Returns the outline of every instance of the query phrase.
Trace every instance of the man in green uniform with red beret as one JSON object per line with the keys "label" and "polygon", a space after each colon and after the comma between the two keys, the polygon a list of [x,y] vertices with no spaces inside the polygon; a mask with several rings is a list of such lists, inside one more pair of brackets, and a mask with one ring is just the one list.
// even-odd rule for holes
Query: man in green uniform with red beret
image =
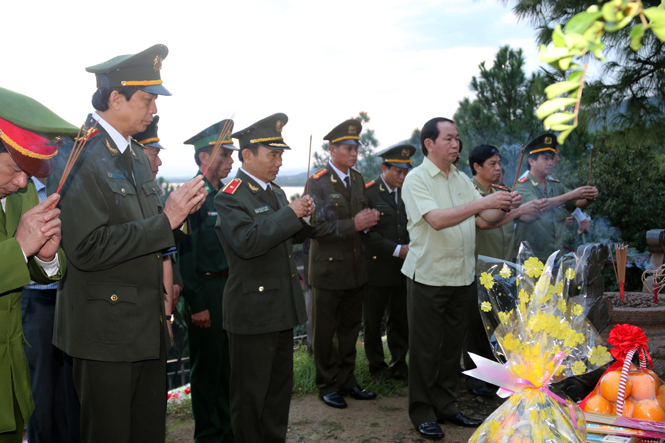
{"label": "man in green uniform with red beret", "polygon": [[0,375],[0,443],[21,443],[25,424],[29,420],[34,408],[27,360],[23,348],[24,340],[22,331],[21,308],[21,290],[32,280],[39,283],[48,284],[61,279],[64,274],[66,262],[60,244],[61,234],[60,209],[52,208],[59,200],[59,195],[52,195],[40,203],[36,188],[29,176],[45,177],[51,174],[59,147],[49,139],[57,135],[71,134],[71,126],[31,98],[0,88],[0,276]]}
{"label": "man in green uniform with red beret", "polygon": [[[233,164],[232,153],[237,150],[230,136],[233,130],[233,120],[223,120],[212,125],[186,141],[195,147],[194,159],[199,169],[198,175],[205,173],[204,180],[207,197],[201,208],[188,217],[191,234],[179,244],[179,262],[185,288],[183,292],[187,307],[183,314],[188,327],[191,371],[192,406],[195,422],[194,438],[196,443],[233,442],[230,416],[229,397],[230,364],[228,338],[223,326],[223,292],[229,276],[229,264],[215,232],[217,217],[214,200],[217,193],[224,185],[221,180],[229,175]],[[214,147],[222,130],[224,132],[220,147],[214,153]]]}
{"label": "man in green uniform with red beret", "polygon": [[147,442],[163,443],[165,438],[166,391],[166,345],[169,341],[164,302],[162,251],[174,246],[186,217],[200,207],[205,197],[202,179],[194,179],[172,192],[162,207],[150,163],[142,147],[129,136],[145,130],[157,112],[155,101],[159,95],[171,95],[162,84],[160,71],[168,50],[164,45],[156,45],[137,54],[119,56],[86,70],[96,74],[98,88],[91,99],[95,112],[86,119],[86,127],[95,128],[62,190],[61,206],[62,210],[63,249],[68,253],[68,272],[58,292],[53,342],[74,358],[74,380],[81,403],[81,439],[88,443]]}

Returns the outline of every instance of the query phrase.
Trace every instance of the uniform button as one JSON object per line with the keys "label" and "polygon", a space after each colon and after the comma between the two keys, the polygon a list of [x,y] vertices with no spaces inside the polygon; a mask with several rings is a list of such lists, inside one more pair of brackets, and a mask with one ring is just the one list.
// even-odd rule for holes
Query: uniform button
{"label": "uniform button", "polygon": [[382,213],[381,211],[381,215],[384,215],[383,211]]}
{"label": "uniform button", "polygon": [[332,261],[334,259],[331,257],[329,257],[329,261]]}
{"label": "uniform button", "polygon": [[116,302],[118,299],[117,295],[115,294],[114,294],[110,297],[111,301]]}
{"label": "uniform button", "polygon": [[124,188],[121,188],[121,192],[124,194],[126,192]]}
{"label": "uniform button", "polygon": [[375,256],[373,256],[374,261],[377,257]]}
{"label": "uniform button", "polygon": [[161,253],[158,253],[157,256],[159,258],[161,258]]}
{"label": "uniform button", "polygon": [[397,210],[397,214],[400,214],[399,210],[398,212]]}
{"label": "uniform button", "polygon": [[264,291],[264,287],[262,286],[261,286],[258,288],[259,292],[263,292]]}
{"label": "uniform button", "polygon": [[398,223],[397,227],[400,228],[401,227]]}
{"label": "uniform button", "polygon": [[292,255],[287,256],[290,258],[292,258]]}
{"label": "uniform button", "polygon": [[292,278],[295,278],[295,274],[292,274]]}

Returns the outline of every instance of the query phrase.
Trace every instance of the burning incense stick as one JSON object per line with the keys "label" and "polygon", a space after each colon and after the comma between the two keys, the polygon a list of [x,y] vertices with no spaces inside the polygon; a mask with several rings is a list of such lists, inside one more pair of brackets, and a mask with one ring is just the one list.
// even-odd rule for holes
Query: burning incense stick
{"label": "burning incense stick", "polygon": [[[96,132],[97,121],[93,126],[84,130],[85,124],[80,128],[76,138],[74,140],[74,144],[71,151],[60,179],[56,192],[56,194],[60,192],[78,158],[87,142]],[[48,209],[52,209],[53,205]]]}
{"label": "burning incense stick", "polygon": [[218,153],[224,139],[229,133],[230,128],[233,122],[234,115],[229,119],[225,122],[221,130],[217,140],[211,153],[205,168],[203,172],[203,176],[205,176],[207,171],[211,164],[213,159],[215,158]]}
{"label": "burning incense stick", "polygon": [[591,182],[593,165],[593,157],[594,147],[592,144],[590,148],[591,149],[590,160],[590,164],[589,179],[588,186],[591,186]]}
{"label": "burning incense stick", "polygon": [[306,184],[305,195],[308,195],[308,188],[310,173],[311,154],[312,140],[312,135],[310,135],[309,150],[308,161],[308,165],[306,179]]}
{"label": "burning incense stick", "polygon": [[617,279],[619,286],[621,301],[624,302],[624,287],[626,271],[627,255],[628,245],[620,244],[615,244],[615,249],[617,272]]}
{"label": "burning incense stick", "polygon": [[515,175],[514,181],[511,191],[515,191],[516,184],[518,179],[521,168],[521,163],[522,165],[523,158],[525,151],[525,146],[523,145],[521,149],[521,152],[517,168]]}

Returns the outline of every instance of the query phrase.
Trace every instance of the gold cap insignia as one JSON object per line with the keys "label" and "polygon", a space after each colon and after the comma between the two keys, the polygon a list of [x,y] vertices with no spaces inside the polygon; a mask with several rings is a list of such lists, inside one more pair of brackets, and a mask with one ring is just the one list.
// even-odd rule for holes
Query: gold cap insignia
{"label": "gold cap insignia", "polygon": [[401,154],[403,158],[404,157],[409,157],[409,150],[407,149],[403,149]]}
{"label": "gold cap insignia", "polygon": [[348,130],[349,134],[356,134],[357,132],[357,130],[355,126],[354,125],[350,125]]}
{"label": "gold cap insignia", "polygon": [[279,119],[276,124],[276,131],[281,133],[283,129],[284,125]]}
{"label": "gold cap insignia", "polygon": [[552,137],[548,136],[546,138],[545,136],[544,143],[547,144],[552,144]]}
{"label": "gold cap insignia", "polygon": [[156,72],[160,71],[162,68],[162,66],[163,58],[158,55],[157,55],[154,60],[153,66],[153,70]]}

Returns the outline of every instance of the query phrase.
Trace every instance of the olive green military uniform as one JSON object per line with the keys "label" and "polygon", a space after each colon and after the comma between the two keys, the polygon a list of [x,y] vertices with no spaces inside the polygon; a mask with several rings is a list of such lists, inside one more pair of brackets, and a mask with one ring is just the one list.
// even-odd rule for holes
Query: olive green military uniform
{"label": "olive green military uniform", "polygon": [[[406,212],[399,188],[390,193],[381,175],[375,179],[366,185],[369,207],[376,209],[380,212],[379,222],[363,240],[368,272],[368,282],[364,290],[363,313],[364,346],[369,365],[370,373],[378,375],[390,369],[390,375],[408,376],[408,368],[406,361],[408,350],[408,323],[406,309],[406,278],[401,272],[403,260],[393,255],[398,245],[404,245],[409,243]],[[381,331],[381,326],[384,312],[386,316],[386,331],[388,346],[391,356],[390,367],[385,363]]]}
{"label": "olive green military uniform", "polygon": [[[223,441],[233,441],[230,418],[229,397],[230,363],[229,357],[228,338],[223,327],[223,293],[228,277],[228,262],[215,232],[217,217],[214,200],[217,192],[208,180],[204,179],[208,194],[202,207],[188,218],[191,235],[179,243],[179,261],[185,289],[182,294],[186,302],[187,306],[184,316],[188,329],[191,369],[192,408],[195,420],[195,442],[200,443]],[[210,327],[202,328],[193,324],[191,315],[208,309],[210,316]],[[220,180],[219,189],[224,186]]]}
{"label": "olive green military uniform", "polygon": [[[528,242],[535,256],[544,263],[553,252],[562,248],[565,234],[566,224],[565,220],[569,212],[573,211],[577,200],[571,200],[564,205],[541,214],[533,223],[526,223],[518,219],[516,225],[516,246],[518,247],[523,240]],[[559,181],[548,177],[545,188],[529,173],[525,178],[518,180],[515,190],[521,194],[523,203],[536,199],[556,197],[571,191]]]}
{"label": "olive green military uniform", "polygon": [[[514,220],[499,227],[488,229],[482,229],[476,226],[476,256],[481,255],[492,257],[502,260],[514,262],[516,256]],[[470,298],[468,317],[468,328],[463,355],[465,369],[476,367],[468,353],[473,353],[489,359],[494,359],[487,335],[480,314],[477,296]],[[498,191],[511,192],[506,186],[492,184],[491,189],[487,189],[474,177],[472,181],[474,186],[483,197]],[[466,377],[466,384],[469,389],[478,388],[487,384],[482,381],[472,377]],[[474,281],[472,292],[477,295],[477,281]]]}
{"label": "olive green military uniform", "polygon": [[[148,159],[140,145],[133,141],[122,153],[104,128],[98,123],[95,135],[89,140],[61,192],[62,245],[68,256],[68,272],[58,292],[54,331],[54,344],[74,358],[74,380],[81,403],[81,437],[84,442],[107,442],[129,441],[133,438],[145,442],[164,441],[166,393],[166,343],[169,339],[164,316],[163,268],[161,252],[175,245],[175,238],[168,219],[163,211]],[[57,186],[61,171],[56,165],[56,171],[46,183],[51,193]],[[85,125],[92,126],[95,120],[89,117]]]}
{"label": "olive green military uniform", "polygon": [[21,309],[21,292],[24,285],[29,284],[31,279],[39,283],[47,284],[61,279],[65,272],[66,260],[61,248],[58,253],[60,268],[57,274],[49,278],[33,257],[26,261],[20,246],[14,237],[18,225],[24,213],[39,203],[37,192],[34,184],[30,180],[27,186],[7,196],[4,210],[0,207],[0,281],[0,442],[22,442],[23,423],[28,421],[34,408],[27,361],[23,348],[25,341],[22,334]]}
{"label": "olive green military uniform", "polygon": [[346,188],[330,164],[309,178],[309,193],[316,203],[315,226],[310,248],[309,281],[312,288],[313,302],[313,347],[316,370],[316,383],[321,396],[337,391],[350,389],[358,385],[354,372],[355,368],[356,344],[361,326],[363,286],[367,281],[367,269],[360,233],[356,232],[353,217],[368,206],[365,185],[362,174],[353,168],[349,168],[350,187]]}

